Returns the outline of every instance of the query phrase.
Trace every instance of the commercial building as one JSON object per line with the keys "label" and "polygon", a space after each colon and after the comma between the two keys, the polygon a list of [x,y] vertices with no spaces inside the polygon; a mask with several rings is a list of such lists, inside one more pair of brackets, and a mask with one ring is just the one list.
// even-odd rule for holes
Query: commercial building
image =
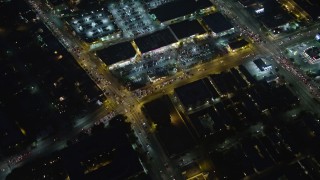
{"label": "commercial building", "polygon": [[150,13],[155,15],[157,19],[161,22],[163,22],[175,19],[181,17],[189,15],[194,13],[199,12],[204,9],[206,9],[211,7],[214,5],[208,0],[176,0],[168,3],[166,3],[156,8],[151,10]]}
{"label": "commercial building", "polygon": [[253,61],[256,66],[261,70],[259,71],[268,71],[272,69],[272,65],[266,65],[266,63],[260,58],[258,59],[257,59]]}
{"label": "commercial building", "polygon": [[259,58],[252,61],[248,61],[248,62],[244,64],[245,67],[252,77],[253,77],[258,81],[262,80],[266,80],[268,82],[275,80],[277,77],[273,71],[273,67],[272,66],[268,61],[268,60],[263,58]]}
{"label": "commercial building", "polygon": [[186,21],[182,21],[182,22],[171,25],[170,26],[170,27],[176,36],[177,38],[181,39],[185,38],[198,34],[203,34],[206,32],[202,27],[198,21],[196,20],[188,21],[188,20]]}
{"label": "commercial building", "polygon": [[313,47],[310,47],[305,50],[304,51],[304,55],[308,60],[309,63],[314,64],[320,62],[320,48],[315,46],[311,46]]}
{"label": "commercial building", "polygon": [[117,44],[108,47],[104,49],[100,50],[96,52],[97,56],[104,62],[107,64],[105,65],[111,65],[130,58],[134,57],[136,53],[135,50],[130,42],[125,42]]}
{"label": "commercial building", "polygon": [[265,9],[262,3],[256,3],[249,7],[249,8],[253,13],[254,15],[258,16],[264,13]]}
{"label": "commercial building", "polygon": [[227,34],[230,34],[235,32],[235,30],[233,26],[229,20],[220,13],[215,13],[207,16],[203,17],[204,22],[206,23],[211,30],[215,37],[216,36],[223,36]]}
{"label": "commercial building", "polygon": [[209,79],[203,79],[196,81],[180,87],[176,88],[175,89],[174,91],[181,103],[185,108],[187,110],[192,110],[202,106],[202,105],[207,104],[211,102],[216,98],[219,96],[215,89],[212,86],[208,80]]}
{"label": "commercial building", "polygon": [[251,6],[256,3],[256,0],[239,0],[238,2],[244,7],[246,8]]}
{"label": "commercial building", "polygon": [[135,43],[136,43],[141,53],[145,53],[149,51],[157,49],[171,44],[177,42],[177,40],[174,36],[169,29],[163,29],[165,30],[158,31],[148,35],[135,39]]}
{"label": "commercial building", "polygon": [[236,40],[228,43],[228,46],[229,50],[233,52],[239,49],[244,48],[250,43],[248,42],[244,39],[239,39],[241,40]]}
{"label": "commercial building", "polygon": [[320,10],[319,12],[320,6],[320,1],[318,0],[294,0],[295,3],[300,7],[311,17],[313,21],[319,21],[320,19]]}
{"label": "commercial building", "polygon": [[317,33],[315,37],[315,38],[319,43],[320,41],[320,33]]}
{"label": "commercial building", "polygon": [[258,19],[266,29],[270,31],[275,34],[277,34],[281,32],[286,30],[289,26],[289,24],[293,19],[283,8],[279,2],[275,0],[268,0],[270,1],[265,1],[263,4],[264,8],[264,12]]}
{"label": "commercial building", "polygon": [[156,123],[156,129],[155,134],[158,138],[166,154],[170,157],[174,157],[181,154],[194,147],[196,143],[195,142],[192,135],[188,130],[185,123],[185,120],[179,113],[172,103],[170,99],[167,95],[165,95],[152,101],[144,104],[144,108],[143,109],[154,125]]}

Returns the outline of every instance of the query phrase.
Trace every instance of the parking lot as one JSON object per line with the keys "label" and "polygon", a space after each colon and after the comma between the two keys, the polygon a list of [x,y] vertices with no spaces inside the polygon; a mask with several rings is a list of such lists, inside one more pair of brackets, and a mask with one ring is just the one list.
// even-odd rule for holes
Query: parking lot
{"label": "parking lot", "polygon": [[316,40],[312,40],[310,41],[309,41],[294,45],[294,46],[287,48],[288,57],[296,64],[305,72],[317,73],[317,72],[320,68],[320,63],[315,63],[313,64],[308,61],[308,56],[307,58],[304,52],[307,48],[314,46],[319,46],[318,42],[314,41]]}
{"label": "parking lot", "polygon": [[150,9],[154,9],[166,3],[173,1],[174,0],[145,0],[145,2],[148,8]]}
{"label": "parking lot", "polygon": [[134,37],[147,33],[154,31],[157,27],[157,24],[152,17],[147,11],[144,7],[144,5],[139,1],[130,0],[128,1],[121,1],[118,3],[111,3],[108,5],[108,9],[112,14],[113,15],[118,26],[122,29],[124,37],[128,38],[130,37]]}
{"label": "parking lot", "polygon": [[126,79],[126,83],[132,84],[137,83],[145,84],[149,82],[156,81],[160,78],[174,74],[179,71],[189,68],[204,61],[208,61],[211,60],[219,54],[219,50],[215,47],[213,43],[209,43],[209,40],[206,39],[201,41],[196,41],[192,40],[186,41],[181,46],[171,45],[165,46],[161,48],[151,51],[144,53],[139,61],[135,61],[127,60],[127,63],[115,64],[109,68],[112,72],[116,76],[121,79]]}
{"label": "parking lot", "polygon": [[98,10],[96,11],[92,11],[87,13],[81,14],[69,20],[69,23],[76,33],[80,35],[80,37],[89,42],[93,41],[97,39],[113,33],[117,30],[117,29],[113,22],[110,20],[108,12],[102,10]]}

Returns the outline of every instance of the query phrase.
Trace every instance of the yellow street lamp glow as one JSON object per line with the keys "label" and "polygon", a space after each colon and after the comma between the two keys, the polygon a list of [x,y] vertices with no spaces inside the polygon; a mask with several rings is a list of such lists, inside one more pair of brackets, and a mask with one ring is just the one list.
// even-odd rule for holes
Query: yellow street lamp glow
{"label": "yellow street lamp glow", "polygon": [[64,57],[61,55],[60,55],[56,58],[59,60],[60,60]]}
{"label": "yellow street lamp glow", "polygon": [[20,128],[21,133],[25,136],[26,136],[26,131],[22,128]]}
{"label": "yellow street lamp glow", "polygon": [[158,124],[156,124],[153,122],[152,122],[150,130],[150,132],[153,132],[151,133],[155,132],[157,125]]}

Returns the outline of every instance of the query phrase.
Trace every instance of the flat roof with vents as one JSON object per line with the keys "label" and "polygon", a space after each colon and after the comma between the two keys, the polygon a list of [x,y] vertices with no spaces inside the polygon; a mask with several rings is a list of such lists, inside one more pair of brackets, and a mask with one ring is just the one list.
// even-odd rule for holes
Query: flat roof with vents
{"label": "flat roof with vents", "polygon": [[233,26],[228,19],[224,17],[221,13],[215,13],[204,17],[203,18],[204,21],[214,33],[220,33],[229,30],[233,28]]}
{"label": "flat roof with vents", "polygon": [[194,20],[190,21],[183,21],[179,23],[171,25],[170,26],[174,33],[179,39],[183,39],[184,38],[189,37],[196,34],[202,34],[206,32],[202,27],[198,21],[197,20]]}

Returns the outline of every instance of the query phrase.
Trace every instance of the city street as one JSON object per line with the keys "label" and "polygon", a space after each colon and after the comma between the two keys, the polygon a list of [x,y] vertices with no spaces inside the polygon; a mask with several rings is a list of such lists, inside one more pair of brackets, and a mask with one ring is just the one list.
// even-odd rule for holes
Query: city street
{"label": "city street", "polygon": [[[93,113],[82,118],[77,121],[72,131],[52,138],[39,139],[35,148],[0,162],[0,179],[3,179],[11,170],[24,164],[29,161],[66,147],[66,141],[77,136],[78,133],[89,128],[96,122],[113,112],[117,114],[124,114],[132,124],[133,129],[143,150],[149,158],[147,165],[149,172],[154,179],[164,180],[175,179],[182,179],[181,173],[170,160],[165,153],[154,133],[150,133],[150,125],[141,111],[141,106],[145,103],[172,92],[174,88],[181,86],[205,77],[209,75],[221,72],[240,65],[249,59],[254,59],[257,55],[260,57],[270,57],[275,60],[283,56],[283,50],[287,47],[300,42],[313,38],[315,33],[318,32],[319,24],[313,26],[307,30],[301,29],[289,35],[296,38],[288,38],[288,35],[279,36],[275,38],[269,38],[261,29],[258,22],[243,8],[238,5],[234,6],[234,1],[230,0],[211,0],[222,10],[237,22],[240,27],[246,27],[266,41],[266,43],[255,43],[248,48],[234,52],[205,63],[196,66],[183,72],[179,72],[172,76],[168,77],[139,89],[131,92],[124,88],[110,72],[102,61],[92,52],[87,50],[86,46],[81,40],[74,36],[65,27],[63,22],[40,0],[27,0],[42,21],[87,73],[90,77],[104,93],[109,103],[103,103],[100,108]],[[307,85],[302,82],[299,77],[288,70],[288,67],[278,61],[273,61],[273,67],[279,67],[279,73],[285,77],[285,80],[293,85],[292,91],[302,99],[301,104],[309,110],[315,112],[320,112],[319,104],[315,101]],[[27,153],[27,157],[14,163],[10,162]]]}

